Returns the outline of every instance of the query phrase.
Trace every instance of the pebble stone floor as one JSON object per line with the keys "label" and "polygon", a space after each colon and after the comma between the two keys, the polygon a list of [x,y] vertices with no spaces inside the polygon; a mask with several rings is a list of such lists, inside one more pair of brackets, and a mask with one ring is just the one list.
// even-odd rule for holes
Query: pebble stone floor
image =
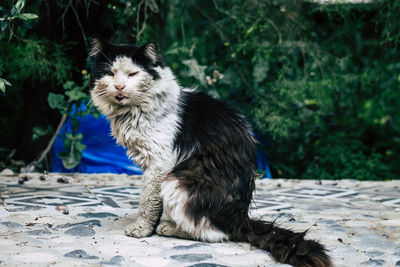
{"label": "pebble stone floor", "polygon": [[[138,206],[140,190],[140,177],[136,176],[101,174],[92,175],[82,174],[33,174],[25,175],[25,182],[21,185],[23,175],[6,175],[3,171],[0,175],[0,193],[2,204],[0,208],[0,266],[194,266],[202,267],[223,266],[290,266],[275,263],[267,252],[255,248],[246,243],[204,243],[196,241],[162,237],[155,235],[147,238],[137,239],[124,236],[122,228],[133,221]],[[372,182],[361,182],[353,180],[325,181],[285,179],[257,180],[257,188],[251,211],[251,216],[268,220],[276,220],[281,226],[300,231],[309,230],[307,236],[323,243],[329,251],[335,266],[400,266],[400,181]],[[66,180],[69,184],[59,183]]]}

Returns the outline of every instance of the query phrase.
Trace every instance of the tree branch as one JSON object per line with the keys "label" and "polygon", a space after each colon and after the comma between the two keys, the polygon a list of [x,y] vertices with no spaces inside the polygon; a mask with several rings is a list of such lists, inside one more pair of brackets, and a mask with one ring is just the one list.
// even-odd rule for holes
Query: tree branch
{"label": "tree branch", "polygon": [[66,114],[62,115],[62,116],[60,121],[55,132],[49,142],[47,146],[40,155],[40,157],[29,164],[24,168],[20,171],[23,172],[31,172],[35,170],[38,164],[40,164],[45,158],[50,151],[53,145],[56,138],[65,122],[67,118],[67,116]]}

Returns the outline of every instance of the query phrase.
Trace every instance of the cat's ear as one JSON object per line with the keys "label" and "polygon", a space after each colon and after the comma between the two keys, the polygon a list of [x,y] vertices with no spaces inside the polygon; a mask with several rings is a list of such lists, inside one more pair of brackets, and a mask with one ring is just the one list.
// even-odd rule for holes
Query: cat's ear
{"label": "cat's ear", "polygon": [[151,60],[152,64],[156,64],[159,58],[158,52],[158,48],[157,44],[153,42],[149,42],[141,47],[142,50],[144,54],[147,58]]}
{"label": "cat's ear", "polygon": [[91,46],[89,50],[89,56],[95,56],[103,49],[104,45],[104,41],[101,39],[97,37],[94,37],[92,40]]}

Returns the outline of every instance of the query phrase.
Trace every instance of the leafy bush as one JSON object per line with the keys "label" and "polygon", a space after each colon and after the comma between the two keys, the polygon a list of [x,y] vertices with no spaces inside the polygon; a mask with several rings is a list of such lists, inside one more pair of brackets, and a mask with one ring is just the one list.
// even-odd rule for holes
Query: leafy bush
{"label": "leafy bush", "polygon": [[[1,62],[0,75],[13,85],[1,101],[9,105],[12,93],[21,89],[24,80],[29,80],[33,87],[47,83],[56,89],[50,92],[64,95],[62,105],[70,106],[68,91],[62,88],[70,80],[84,95],[85,89],[77,84],[83,84],[80,70],[89,66],[83,55],[90,36],[97,34],[116,42],[139,42],[155,41],[159,43],[166,62],[178,76],[182,86],[197,87],[215,97],[229,101],[248,117],[255,129],[268,143],[266,150],[275,177],[290,177],[336,179],[345,178],[370,179],[395,179],[400,177],[400,170],[396,167],[400,161],[400,90],[400,56],[398,50],[400,35],[400,25],[396,19],[400,10],[400,4],[394,0],[378,0],[365,4],[319,4],[312,1],[210,0],[205,1],[151,0],[75,1],[56,1],[47,8],[38,1],[31,1],[30,8],[38,12],[41,21],[70,25],[70,30],[63,26],[49,36],[37,27],[17,32],[28,42],[0,37]],[[80,137],[73,134],[66,142],[69,151]],[[5,159],[13,148],[2,143]],[[6,125],[11,119],[0,118],[1,125]],[[47,18],[50,9],[55,16]],[[19,104],[18,110],[26,106]],[[63,98],[58,96],[52,100]]]}

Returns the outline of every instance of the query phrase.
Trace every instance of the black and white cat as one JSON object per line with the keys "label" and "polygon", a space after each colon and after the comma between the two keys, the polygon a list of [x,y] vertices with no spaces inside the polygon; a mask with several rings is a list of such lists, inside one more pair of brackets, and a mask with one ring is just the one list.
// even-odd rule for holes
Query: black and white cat
{"label": "black and white cat", "polygon": [[[91,75],[93,87],[91,91],[92,100],[99,110],[107,116],[111,123],[112,133],[118,143],[127,148],[129,157],[143,168],[143,185],[137,221],[126,227],[125,231],[126,235],[138,238],[150,236],[154,231],[159,235],[180,237],[210,242],[220,242],[225,240],[244,241],[270,252],[277,261],[298,266],[333,266],[322,245],[314,241],[304,239],[305,233],[297,233],[277,227],[273,223],[250,219],[248,213],[255,184],[255,171],[254,141],[248,122],[231,107],[222,101],[216,100],[199,91],[185,89],[180,87],[170,69],[162,64],[156,44],[149,43],[142,46],[128,45],[115,45],[94,39],[91,51],[95,63]],[[166,219],[159,221],[163,212]]]}

